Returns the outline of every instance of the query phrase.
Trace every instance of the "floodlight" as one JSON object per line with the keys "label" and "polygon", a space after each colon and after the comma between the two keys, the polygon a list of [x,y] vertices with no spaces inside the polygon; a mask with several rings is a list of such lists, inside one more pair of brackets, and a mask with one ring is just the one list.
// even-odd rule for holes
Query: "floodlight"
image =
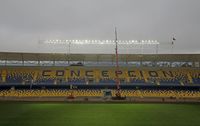
{"label": "floodlight", "polygon": [[44,40],[43,43],[48,44],[114,44],[115,42],[119,42],[117,43],[124,45],[122,44],[130,45],[128,44],[144,45],[154,45],[161,44],[156,40],[61,40],[57,39],[55,40]]}

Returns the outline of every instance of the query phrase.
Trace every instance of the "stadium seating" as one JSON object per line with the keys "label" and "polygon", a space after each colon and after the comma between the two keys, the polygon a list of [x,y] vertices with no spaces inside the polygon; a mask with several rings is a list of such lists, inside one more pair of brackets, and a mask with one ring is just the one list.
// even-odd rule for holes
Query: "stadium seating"
{"label": "stadium seating", "polygon": [[2,74],[0,70],[0,84],[2,81]]}
{"label": "stadium seating", "polygon": [[115,84],[115,79],[109,78],[101,78],[99,81],[100,83],[105,84]]}
{"label": "stadium seating", "polygon": [[130,78],[130,84],[144,84],[145,82],[144,78]]}
{"label": "stadium seating", "polygon": [[45,68],[39,67],[34,68],[28,67],[20,67],[14,68],[16,67],[6,68],[0,68],[0,83],[9,84],[28,84],[32,83],[37,84],[91,84],[89,83],[96,84],[115,84],[117,74],[122,85],[123,84],[135,84],[158,85],[193,85],[200,84],[200,70],[195,70],[192,68],[165,68],[161,69],[151,68],[146,68],[142,69],[125,67],[120,69],[120,71],[115,71],[115,67],[110,67],[106,69],[104,68],[87,68],[81,67],[83,68],[70,67],[66,68],[62,67],[54,68],[49,67],[44,69]]}
{"label": "stadium seating", "polygon": [[20,84],[25,83],[30,83],[33,79],[33,73],[32,72],[18,71],[9,71],[6,76],[6,83],[20,83],[18,84],[22,83]]}
{"label": "stadium seating", "polygon": [[193,71],[191,74],[193,83],[196,84],[200,84],[200,72],[196,71]]}
{"label": "stadium seating", "polygon": [[68,78],[68,83],[71,84],[85,84],[86,83],[85,78]]}
{"label": "stadium seating", "polygon": [[[64,97],[69,96],[73,91],[74,96],[79,97],[85,97],[83,96],[92,97],[102,97],[103,95],[103,90],[99,89],[94,90],[86,89],[69,90],[61,89],[43,89],[25,90],[27,89],[17,90],[12,89],[8,90],[0,90],[0,97],[6,97],[4,96],[11,97],[56,97],[54,96]],[[190,90],[152,90],[148,89],[144,90],[140,89],[141,90],[135,89],[136,90],[131,89],[133,90],[121,90],[121,94],[122,96],[131,97],[166,97],[185,98],[200,98],[200,91]],[[116,93],[116,90],[111,90],[113,97]]]}

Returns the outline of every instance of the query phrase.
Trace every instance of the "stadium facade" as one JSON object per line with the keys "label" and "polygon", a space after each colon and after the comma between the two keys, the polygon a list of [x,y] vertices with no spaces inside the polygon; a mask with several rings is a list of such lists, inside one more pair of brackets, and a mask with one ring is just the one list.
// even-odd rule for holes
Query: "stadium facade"
{"label": "stadium facade", "polygon": [[200,59],[200,54],[123,54],[119,55],[119,63],[120,65],[119,70],[116,70],[115,63],[115,54],[71,54],[31,53],[24,53],[2,52],[0,55],[0,64],[1,62],[0,70],[1,96],[17,97],[40,96],[48,97],[57,96],[63,97],[72,95],[90,97],[88,96],[100,97],[105,96],[107,90],[111,92],[110,94],[113,95],[116,93],[116,77],[119,77],[121,90],[123,96],[136,97],[140,96],[145,97],[175,97],[198,98],[200,95],[199,88],[200,90],[200,71],[199,67]]}

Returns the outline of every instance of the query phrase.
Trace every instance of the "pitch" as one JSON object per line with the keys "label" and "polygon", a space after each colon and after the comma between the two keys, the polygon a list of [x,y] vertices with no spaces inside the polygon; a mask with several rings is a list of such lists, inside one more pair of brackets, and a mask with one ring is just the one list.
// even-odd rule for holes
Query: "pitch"
{"label": "pitch", "polygon": [[195,126],[199,125],[200,115],[200,105],[184,104],[77,104],[55,103],[0,103],[0,125],[3,126]]}

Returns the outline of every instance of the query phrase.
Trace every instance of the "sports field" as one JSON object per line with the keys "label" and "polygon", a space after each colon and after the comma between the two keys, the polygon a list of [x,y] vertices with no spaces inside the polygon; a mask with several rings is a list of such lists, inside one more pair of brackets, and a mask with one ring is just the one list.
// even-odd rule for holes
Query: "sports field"
{"label": "sports field", "polygon": [[200,126],[200,105],[184,104],[77,104],[55,103],[15,103],[0,103],[0,126]]}

